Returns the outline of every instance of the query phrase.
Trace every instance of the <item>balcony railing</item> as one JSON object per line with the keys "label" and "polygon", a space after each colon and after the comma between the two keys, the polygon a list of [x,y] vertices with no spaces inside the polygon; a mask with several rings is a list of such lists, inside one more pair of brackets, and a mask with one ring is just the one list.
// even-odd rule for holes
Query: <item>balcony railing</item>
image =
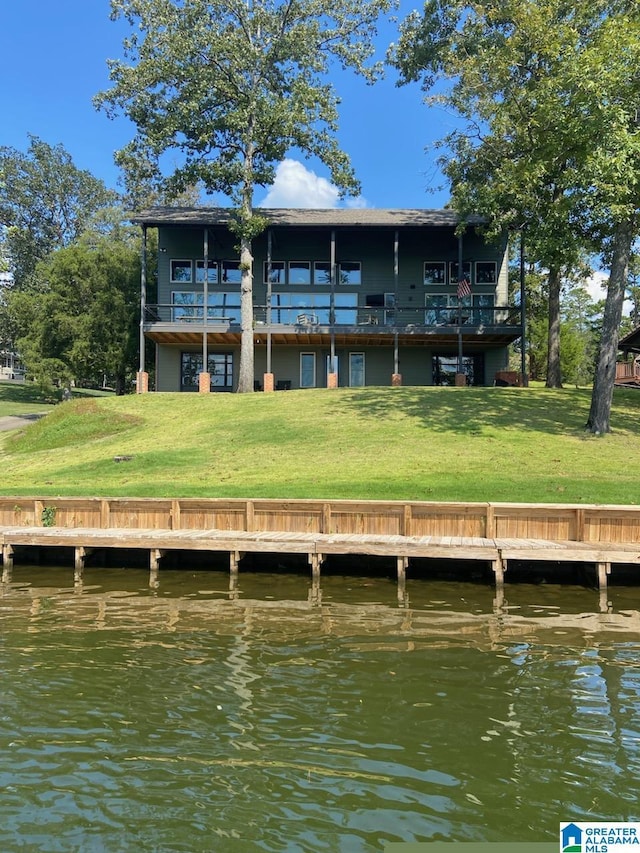
{"label": "balcony railing", "polygon": [[[472,327],[480,329],[490,327],[521,326],[521,311],[519,306],[470,306],[460,309],[452,307],[417,307],[400,305],[394,308],[355,306],[330,308],[299,305],[295,307],[271,307],[270,325],[292,327],[301,331],[331,327],[371,327],[369,331],[414,327]],[[189,306],[169,304],[147,304],[145,312],[145,324],[204,325],[204,309],[202,305]],[[207,314],[207,325],[240,326],[240,304],[224,306],[209,306]],[[266,305],[254,305],[254,324],[263,326],[269,323],[268,311]]]}

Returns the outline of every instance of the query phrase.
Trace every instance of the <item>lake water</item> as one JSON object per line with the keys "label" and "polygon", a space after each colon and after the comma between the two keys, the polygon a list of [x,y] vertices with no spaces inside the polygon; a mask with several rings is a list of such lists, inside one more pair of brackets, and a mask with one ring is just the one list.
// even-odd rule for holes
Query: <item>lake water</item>
{"label": "lake water", "polygon": [[73,587],[73,570],[19,565],[0,588],[0,658],[3,672],[0,706],[0,851],[15,851],[231,851],[381,852],[390,841],[555,841],[563,820],[640,820],[640,587],[610,587],[607,606],[592,589],[549,584],[507,586],[502,607],[495,606],[495,591],[485,584],[410,580],[399,601],[395,582],[384,577],[326,576],[319,591],[302,574],[240,573],[238,587],[230,593],[228,573],[161,570],[157,588],[150,589],[148,571],[89,568],[81,586]]}

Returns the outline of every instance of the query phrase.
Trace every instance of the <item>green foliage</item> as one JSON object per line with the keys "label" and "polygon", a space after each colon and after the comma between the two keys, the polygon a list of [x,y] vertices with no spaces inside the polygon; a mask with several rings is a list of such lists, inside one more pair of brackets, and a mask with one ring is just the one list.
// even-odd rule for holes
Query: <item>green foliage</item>
{"label": "green foliage", "polygon": [[274,167],[293,146],[329,165],[335,184],[346,191],[358,189],[350,165],[335,141],[338,101],[325,75],[332,60],[373,80],[377,68],[368,66],[377,17],[392,5],[388,0],[344,0],[331,4],[323,0],[293,3],[193,0],[112,0],[112,18],[124,17],[136,31],[124,43],[126,61],[109,62],[113,88],[97,96],[96,102],[111,114],[122,109],[137,126],[136,138],[117,155],[133,189],[160,178],[160,157],[170,149],[182,156],[168,183],[178,191],[201,181],[209,192],[218,191],[233,198],[239,211],[244,206],[246,185],[266,185],[273,181]]}
{"label": "green foliage", "polygon": [[[293,147],[327,165],[334,183],[345,195],[359,190],[349,159],[337,143],[338,99],[326,75],[332,63],[374,80],[379,69],[368,63],[373,53],[373,38],[379,16],[393,5],[393,0],[301,0],[284,2],[225,0],[111,0],[112,18],[124,17],[134,30],[125,43],[125,61],[110,61],[111,89],[98,95],[95,102],[111,115],[122,112],[137,126],[135,138],[117,154],[134,207],[149,196],[150,188],[172,196],[196,185],[203,185],[207,193],[219,192],[230,198],[236,212],[232,228],[238,237],[242,266],[241,347],[239,391],[253,391],[252,266],[251,241],[265,226],[265,220],[253,212],[254,187],[272,184],[276,166]],[[166,177],[162,169],[168,155],[174,170]]]}
{"label": "green foliage", "polygon": [[45,506],[42,511],[41,519],[43,527],[53,527],[55,523],[57,509],[53,506]]}
{"label": "green foliage", "polygon": [[127,242],[118,242],[110,238],[95,237],[57,251],[37,268],[38,290],[19,291],[11,295],[11,308],[23,333],[18,343],[22,358],[29,372],[34,375],[43,388],[49,387],[56,381],[63,383],[101,383],[105,375],[123,387],[127,376],[134,372],[137,341],[138,298],[140,270],[138,250]]}
{"label": "green foliage", "polygon": [[559,368],[559,278],[574,268],[585,251],[601,252],[609,258],[612,270],[588,427],[596,433],[608,431],[616,346],[629,251],[639,229],[640,175],[637,111],[640,93],[640,8],[635,0],[580,0],[571,4],[560,0],[427,0],[423,15],[411,14],[402,27],[400,43],[392,49],[392,58],[406,81],[421,79],[428,90],[438,80],[450,87],[432,98],[452,107],[462,119],[462,128],[447,136],[445,168],[453,187],[454,205],[463,215],[473,210],[490,216],[494,229],[525,226],[528,254],[549,270],[550,298],[549,372]]}
{"label": "green foliage", "polygon": [[99,211],[114,204],[117,196],[105,187],[104,183],[86,171],[77,168],[66,150],[60,145],[52,146],[31,135],[29,149],[24,153],[9,147],[0,147],[0,223],[7,227],[3,254],[8,261],[15,288],[24,288],[30,284],[37,264],[54,250],[68,245],[78,238]]}

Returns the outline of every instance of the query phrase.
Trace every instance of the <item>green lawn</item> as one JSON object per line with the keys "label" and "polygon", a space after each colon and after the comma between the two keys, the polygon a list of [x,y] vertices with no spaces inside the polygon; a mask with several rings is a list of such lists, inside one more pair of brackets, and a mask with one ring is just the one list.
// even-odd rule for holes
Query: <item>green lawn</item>
{"label": "green lawn", "polygon": [[51,410],[56,401],[52,396],[42,393],[37,386],[30,384],[0,382],[0,417],[37,413]]}
{"label": "green lawn", "polygon": [[[27,428],[22,434],[6,433],[0,438],[1,493],[9,495],[200,496],[276,497],[610,503],[640,503],[640,392],[616,390],[612,420],[615,432],[602,439],[584,433],[590,400],[590,391],[501,388],[429,388],[315,390],[246,395],[159,394],[77,400],[57,406],[49,416]],[[115,462],[115,456],[132,456],[131,461]]]}

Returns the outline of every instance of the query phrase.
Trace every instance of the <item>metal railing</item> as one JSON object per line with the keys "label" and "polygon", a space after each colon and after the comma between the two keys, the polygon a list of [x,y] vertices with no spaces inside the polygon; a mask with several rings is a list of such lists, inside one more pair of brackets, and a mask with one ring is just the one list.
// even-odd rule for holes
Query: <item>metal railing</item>
{"label": "metal railing", "polygon": [[[479,328],[513,326],[521,326],[521,311],[519,306],[464,307],[460,310],[450,307],[417,307],[401,305],[391,308],[364,305],[327,307],[297,305],[293,307],[271,307],[271,326],[297,327],[302,330],[325,327],[371,327],[371,331],[393,328],[420,327],[456,327],[461,326]],[[204,324],[204,307],[199,305],[190,306],[167,304],[148,304],[145,309],[145,324]],[[207,313],[207,325],[240,326],[240,305],[210,306]],[[266,325],[268,321],[267,305],[253,305],[254,325]]]}

